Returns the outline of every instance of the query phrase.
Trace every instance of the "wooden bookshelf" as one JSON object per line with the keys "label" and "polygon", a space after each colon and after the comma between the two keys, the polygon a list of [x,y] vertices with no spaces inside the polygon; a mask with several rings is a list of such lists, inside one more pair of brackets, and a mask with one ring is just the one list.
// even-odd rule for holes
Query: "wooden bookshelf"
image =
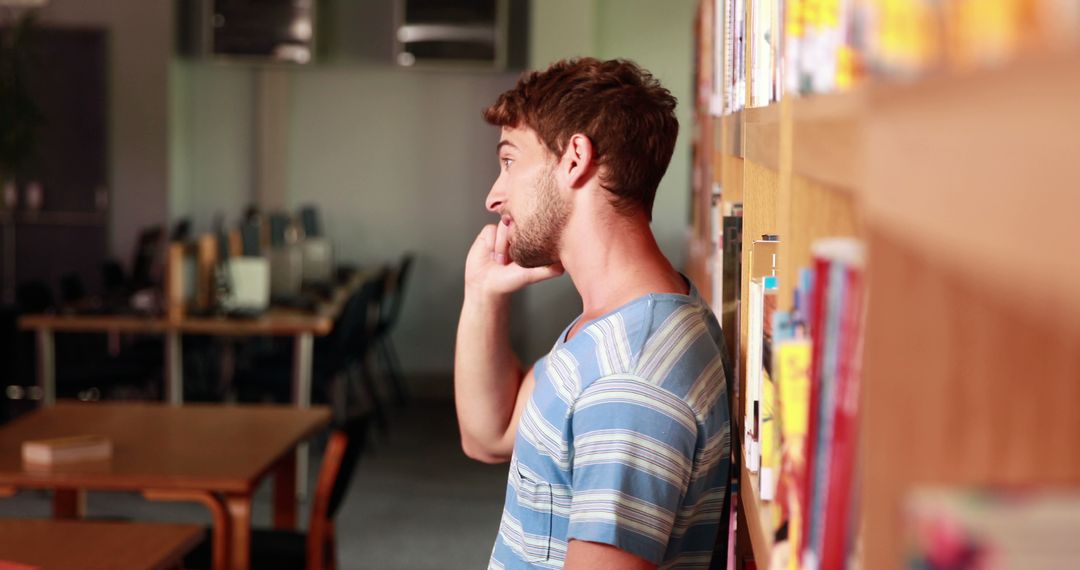
{"label": "wooden bookshelf", "polygon": [[744,110],[743,137],[742,145],[745,150],[744,156],[747,160],[773,171],[779,170],[780,133],[781,116],[779,103],[765,107],[751,108]]}
{"label": "wooden bookshelf", "polygon": [[[752,241],[767,233],[780,234],[780,308],[788,309],[798,270],[811,264],[810,246],[819,237],[859,236],[868,247],[868,298],[860,416],[860,515],[862,568],[888,569],[901,567],[903,500],[909,491],[924,484],[959,485],[1080,486],[1080,415],[1071,410],[1080,399],[1080,259],[1073,250],[1080,241],[1076,214],[1080,208],[1080,51],[1029,56],[998,67],[965,74],[940,75],[909,83],[869,83],[845,93],[797,98],[712,119],[715,180],[721,183],[724,201],[743,203],[743,300],[748,299],[748,267]],[[741,469],[740,508],[757,568],[769,568],[775,526],[767,504],[760,500],[757,476]],[[739,329],[739,394],[746,394],[747,312],[743,310]],[[742,438],[743,402],[732,401],[733,438]]]}
{"label": "wooden bookshelf", "polygon": [[860,175],[862,144],[861,120],[865,107],[865,90],[860,89],[852,92],[796,98],[791,99],[793,140],[791,146],[799,151],[792,153],[792,168],[795,175],[815,182],[834,190],[858,191]]}
{"label": "wooden bookshelf", "polygon": [[750,473],[743,465],[740,476],[740,507],[744,515],[752,549],[758,568],[766,569],[770,568],[770,561],[774,545],[775,524],[768,509],[760,499],[757,491],[760,487],[758,474]]}
{"label": "wooden bookshelf", "polygon": [[897,567],[903,498],[916,484],[1013,485],[1032,487],[1080,486],[1080,417],[1073,408],[1080,399],[1080,314],[1080,263],[1074,249],[1079,242],[1075,218],[1080,202],[1080,53],[1022,61],[1002,69],[899,87],[881,87],[870,92],[871,113],[866,116],[865,188],[862,194],[871,264],[863,396],[865,568]]}

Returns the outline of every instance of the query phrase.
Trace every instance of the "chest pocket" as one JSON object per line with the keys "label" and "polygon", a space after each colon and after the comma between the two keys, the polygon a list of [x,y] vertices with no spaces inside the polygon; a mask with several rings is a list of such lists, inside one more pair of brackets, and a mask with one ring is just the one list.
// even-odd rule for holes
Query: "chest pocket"
{"label": "chest pocket", "polygon": [[536,480],[525,473],[515,463],[515,472],[518,479],[517,501],[519,509],[519,518],[522,529],[521,543],[527,562],[542,562],[550,560],[550,551],[552,516],[552,492],[550,484]]}

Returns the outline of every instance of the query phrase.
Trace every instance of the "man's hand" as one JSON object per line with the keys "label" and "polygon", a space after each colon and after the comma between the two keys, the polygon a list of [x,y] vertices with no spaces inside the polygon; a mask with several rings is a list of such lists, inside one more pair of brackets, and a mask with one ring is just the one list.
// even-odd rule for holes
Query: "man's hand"
{"label": "man's hand", "polygon": [[492,295],[507,295],[530,284],[560,276],[564,271],[563,267],[557,263],[549,266],[536,268],[525,268],[511,261],[509,256],[508,231],[506,224],[501,221],[497,224],[489,224],[483,228],[473,244],[467,256],[465,272],[466,289]]}

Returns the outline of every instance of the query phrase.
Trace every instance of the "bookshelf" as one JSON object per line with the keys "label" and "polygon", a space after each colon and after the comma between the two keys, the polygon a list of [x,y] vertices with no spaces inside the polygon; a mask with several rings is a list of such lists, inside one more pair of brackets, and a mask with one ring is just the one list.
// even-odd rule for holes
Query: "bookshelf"
{"label": "bookshelf", "polygon": [[[797,270],[812,264],[811,243],[826,236],[858,236],[867,247],[867,302],[859,418],[859,503],[857,567],[901,568],[904,499],[918,486],[937,484],[966,487],[1080,488],[1080,417],[1073,409],[1080,393],[1080,260],[1073,250],[1079,242],[1080,171],[1080,50],[1057,45],[1019,55],[991,68],[933,73],[908,82],[867,80],[844,92],[794,97],[716,117],[698,106],[697,137],[709,140],[711,159],[694,162],[706,181],[720,185],[724,201],[742,203],[742,265],[747,268],[752,241],[764,234],[779,234],[779,310],[789,309]],[[771,509],[761,500],[759,476],[740,466],[740,550],[752,553],[758,568],[769,568],[775,525]],[[744,310],[739,321],[739,394],[745,396],[748,317]],[[698,224],[690,239],[701,252],[719,240],[707,224]],[[742,438],[743,402],[732,400],[733,438]],[[748,296],[749,273],[744,270],[739,287],[744,304]],[[710,65],[711,54],[699,54],[702,66]],[[690,274],[707,275],[708,271],[689,268]]]}

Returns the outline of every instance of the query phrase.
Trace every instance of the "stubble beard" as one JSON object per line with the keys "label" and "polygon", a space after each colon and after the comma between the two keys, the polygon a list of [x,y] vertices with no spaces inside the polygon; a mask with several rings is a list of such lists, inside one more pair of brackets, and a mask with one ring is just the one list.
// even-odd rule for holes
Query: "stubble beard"
{"label": "stubble beard", "polygon": [[544,267],[559,261],[558,253],[561,243],[561,238],[571,211],[571,202],[560,197],[554,176],[554,168],[548,168],[540,177],[536,188],[537,196],[535,209],[530,218],[517,225],[516,234],[510,244],[509,250],[510,258],[519,265],[527,268]]}

